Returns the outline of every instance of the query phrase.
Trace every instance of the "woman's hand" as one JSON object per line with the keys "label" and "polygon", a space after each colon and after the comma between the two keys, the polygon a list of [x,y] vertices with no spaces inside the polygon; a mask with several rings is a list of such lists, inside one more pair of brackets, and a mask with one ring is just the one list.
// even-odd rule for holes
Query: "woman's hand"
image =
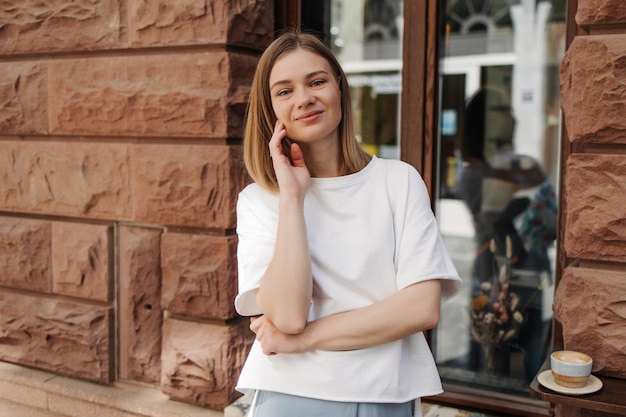
{"label": "woman's hand", "polygon": [[276,123],[273,135],[269,143],[270,156],[272,159],[278,182],[281,195],[297,197],[303,199],[309,187],[310,181],[310,174],[308,169],[305,164],[301,148],[297,143],[290,143],[291,161],[283,152],[282,142],[286,137],[287,133],[284,123],[278,120]]}
{"label": "woman's hand", "polygon": [[277,329],[271,321],[264,316],[253,318],[251,318],[250,328],[256,335],[256,339],[261,343],[262,351],[267,355],[274,355],[278,353],[288,354],[289,353],[304,353],[304,344],[299,340],[298,335],[286,334]]}

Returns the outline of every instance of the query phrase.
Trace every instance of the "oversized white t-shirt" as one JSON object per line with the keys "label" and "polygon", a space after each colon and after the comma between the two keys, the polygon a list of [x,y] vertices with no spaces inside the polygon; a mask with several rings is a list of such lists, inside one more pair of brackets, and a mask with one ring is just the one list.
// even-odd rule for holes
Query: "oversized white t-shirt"
{"label": "oversized white t-shirt", "polygon": [[[421,177],[413,167],[401,161],[375,158],[359,173],[333,178],[313,178],[304,205],[314,281],[312,302],[308,320],[312,321],[325,316],[366,306],[381,300],[412,284],[429,279],[442,279],[442,299],[449,298],[459,290],[461,281],[442,241],[430,204],[429,195]],[[443,392],[441,382],[430,350],[422,332],[397,341],[363,349],[347,351],[314,351],[301,354],[281,354],[269,356],[263,354],[259,343],[255,340],[237,384],[237,390],[260,389],[326,400],[368,402],[402,402]],[[256,184],[250,184],[240,193],[237,206],[237,218],[239,277],[239,291],[234,305],[241,316],[261,315],[254,293],[273,255],[278,219],[278,194],[268,191]]]}

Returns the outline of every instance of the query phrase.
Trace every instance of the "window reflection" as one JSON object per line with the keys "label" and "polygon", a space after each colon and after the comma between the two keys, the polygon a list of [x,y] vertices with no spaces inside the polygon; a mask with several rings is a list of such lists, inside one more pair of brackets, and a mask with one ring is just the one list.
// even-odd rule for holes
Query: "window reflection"
{"label": "window reflection", "polygon": [[402,11],[403,4],[401,0],[374,0],[350,1],[332,0],[331,5],[331,46],[346,73],[351,90],[357,137],[365,150],[372,154],[389,158],[399,158],[398,136],[399,114],[399,103],[401,86]]}
{"label": "window reflection", "polygon": [[556,179],[558,130],[558,69],[564,44],[564,1],[506,0],[450,0],[445,2],[441,90],[439,188],[437,215],[445,241],[465,282],[464,293],[445,305],[440,324],[435,332],[435,355],[444,381],[527,395],[527,387],[548,354],[550,345],[553,269],[556,232]]}

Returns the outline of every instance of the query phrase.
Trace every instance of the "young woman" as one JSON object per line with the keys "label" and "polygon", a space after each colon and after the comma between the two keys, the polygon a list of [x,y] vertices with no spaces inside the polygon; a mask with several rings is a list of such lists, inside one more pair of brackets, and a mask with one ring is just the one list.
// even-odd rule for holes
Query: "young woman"
{"label": "young woman", "polygon": [[361,416],[410,417],[415,398],[442,392],[439,376],[423,332],[437,325],[441,300],[457,293],[461,282],[442,242],[425,185],[416,170],[402,161],[378,159],[363,152],[354,137],[349,88],[343,71],[330,50],[314,36],[296,31],[280,35],[261,56],[253,82],[244,140],[244,160],[254,182],[240,193],[237,208],[238,232],[239,293],[234,303],[239,314],[252,317],[250,327],[257,336],[238,382],[239,391],[256,390],[252,417]]}

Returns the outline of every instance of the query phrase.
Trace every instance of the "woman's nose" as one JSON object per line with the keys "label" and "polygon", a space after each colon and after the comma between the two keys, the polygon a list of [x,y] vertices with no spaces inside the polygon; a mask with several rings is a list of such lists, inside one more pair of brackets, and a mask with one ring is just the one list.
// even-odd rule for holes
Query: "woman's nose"
{"label": "woman's nose", "polygon": [[299,106],[306,106],[314,102],[315,98],[313,94],[306,88],[300,88],[296,90],[296,104]]}

